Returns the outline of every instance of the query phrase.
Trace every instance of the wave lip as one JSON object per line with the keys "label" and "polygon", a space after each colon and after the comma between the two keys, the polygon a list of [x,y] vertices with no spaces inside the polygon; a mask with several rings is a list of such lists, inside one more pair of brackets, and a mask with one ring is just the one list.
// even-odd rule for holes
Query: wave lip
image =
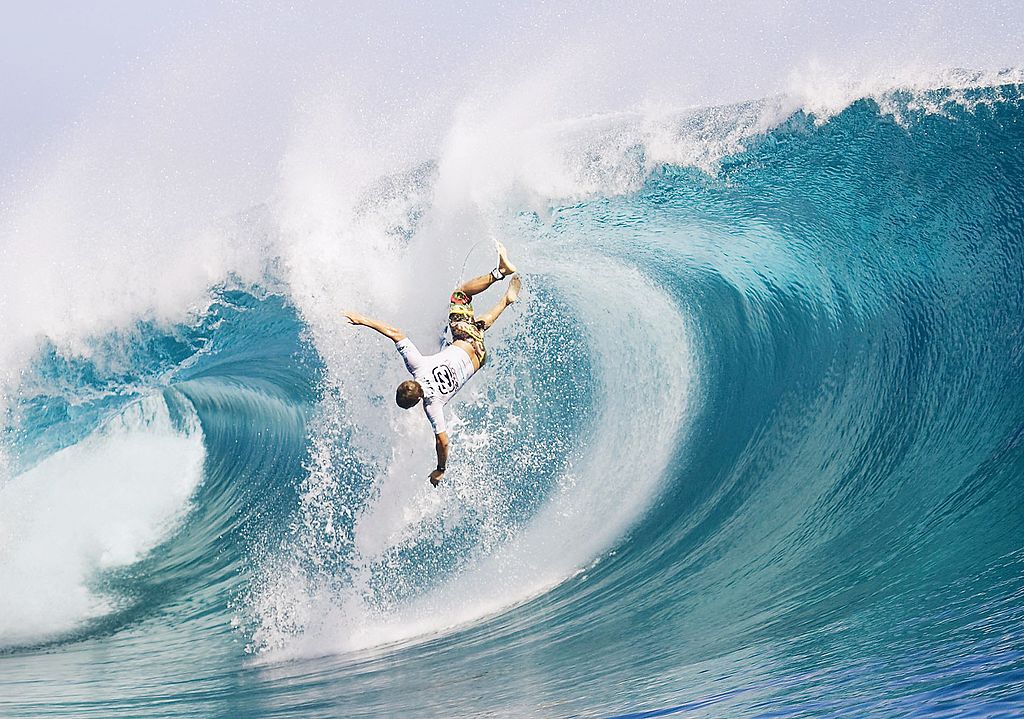
{"label": "wave lip", "polygon": [[205,456],[202,432],[194,412],[178,415],[184,403],[176,403],[174,418],[162,394],[153,394],[134,402],[79,443],[59,451],[0,487],[0,600],[0,648],[48,642],[118,609],[126,600],[103,590],[101,574],[135,564],[175,529],[188,511],[190,497],[200,482]]}

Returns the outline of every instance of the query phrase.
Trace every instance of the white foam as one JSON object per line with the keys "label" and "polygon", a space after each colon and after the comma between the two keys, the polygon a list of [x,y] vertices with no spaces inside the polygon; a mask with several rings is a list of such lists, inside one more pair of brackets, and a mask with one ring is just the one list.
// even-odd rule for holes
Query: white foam
{"label": "white foam", "polygon": [[173,426],[163,399],[159,395],[135,402],[86,439],[47,458],[0,488],[0,647],[47,640],[116,609],[120,598],[102,593],[91,585],[99,572],[134,564],[176,528],[188,507],[188,501],[200,481],[205,453],[197,420],[193,417],[183,430]]}

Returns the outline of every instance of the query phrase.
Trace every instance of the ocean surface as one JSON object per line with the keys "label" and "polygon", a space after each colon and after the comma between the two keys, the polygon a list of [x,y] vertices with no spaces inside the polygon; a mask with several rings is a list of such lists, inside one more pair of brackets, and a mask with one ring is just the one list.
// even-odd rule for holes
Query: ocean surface
{"label": "ocean surface", "polygon": [[[301,144],[282,163],[293,188],[201,218],[203,229],[153,254],[90,229],[57,262],[37,243],[56,206],[39,200],[19,218],[4,256],[63,303],[6,296],[0,498],[0,717],[1014,717],[1024,715],[1024,95],[1019,73],[1004,71],[860,94],[828,112],[771,97],[641,116],[627,112],[587,115],[514,135],[517,148],[479,160],[491,140],[457,129],[439,154],[374,174],[338,206],[303,172]],[[433,348],[455,283],[494,266],[493,237],[505,243],[521,271],[525,293],[488,334],[489,360],[448,408],[455,419],[448,476],[436,491],[426,482],[435,451],[423,413],[398,410],[391,398],[404,370],[388,340],[344,323],[341,309],[361,310],[404,328],[424,351]],[[494,288],[475,300],[483,310],[500,297]]]}

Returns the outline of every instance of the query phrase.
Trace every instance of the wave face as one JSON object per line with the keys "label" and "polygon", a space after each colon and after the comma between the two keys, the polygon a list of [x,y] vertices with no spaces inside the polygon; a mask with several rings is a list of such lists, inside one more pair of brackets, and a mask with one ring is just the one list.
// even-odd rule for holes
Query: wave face
{"label": "wave face", "polygon": [[353,305],[404,323],[421,348],[430,347],[464,257],[468,274],[490,268],[485,222],[452,235],[452,169],[475,152],[473,142],[370,185],[346,220],[358,230],[383,229],[363,246],[313,243],[323,228],[294,214],[296,197],[281,197],[222,223],[241,255],[263,258],[252,267],[219,255],[228,273],[202,267],[194,296],[173,295],[187,313],[125,310],[118,322],[34,345],[20,370],[5,379],[5,480],[0,489],[0,713],[6,716],[735,716],[1009,716],[1024,713],[1024,332],[1024,93],[1018,84],[907,89],[856,101],[831,118],[796,111],[763,129],[768,101],[692,112],[661,121],[657,144],[635,118],[589,119],[553,131],[568,144],[577,197],[538,207],[537,193],[512,192],[488,224],[521,263],[527,292],[489,334],[491,360],[451,407],[457,417],[450,477],[436,492],[425,481],[433,449],[423,417],[396,409],[388,398],[402,371],[386,342],[340,324],[338,308]]}

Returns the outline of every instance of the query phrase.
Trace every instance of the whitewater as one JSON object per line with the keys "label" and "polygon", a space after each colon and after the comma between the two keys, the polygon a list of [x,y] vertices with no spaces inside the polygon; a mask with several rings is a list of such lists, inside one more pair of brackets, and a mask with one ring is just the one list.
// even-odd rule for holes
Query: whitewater
{"label": "whitewater", "polygon": [[[586,3],[418,8],[351,4],[182,6],[173,35],[131,60],[33,142],[0,153],[8,166],[0,197],[0,717],[514,717],[1019,716],[1024,714],[1024,16],[1018,5],[742,3],[731,5]],[[341,310],[361,311],[404,329],[422,349],[434,344],[456,282],[494,267],[491,238],[502,240],[522,273],[524,293],[488,334],[488,362],[449,406],[452,452],[445,483],[432,489],[433,437],[421,413],[400,411],[391,397],[405,370],[390,343],[347,325]],[[31,54],[12,35],[4,62],[14,69]]]}

